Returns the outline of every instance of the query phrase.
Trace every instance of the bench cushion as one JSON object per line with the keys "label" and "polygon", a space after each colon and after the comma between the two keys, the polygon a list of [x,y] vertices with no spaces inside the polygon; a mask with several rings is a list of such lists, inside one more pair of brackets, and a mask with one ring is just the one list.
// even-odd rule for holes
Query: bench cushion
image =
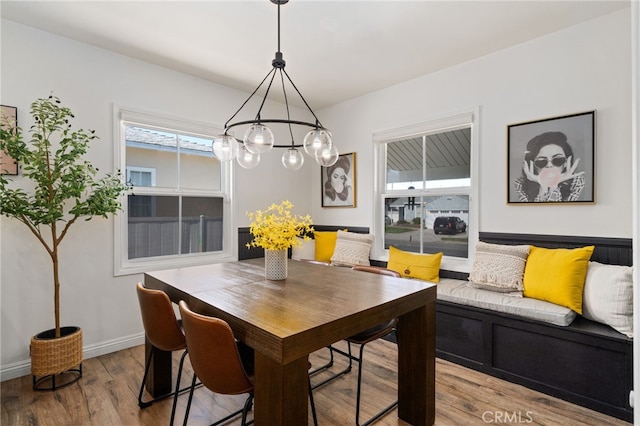
{"label": "bench cushion", "polygon": [[526,264],[524,274],[524,296],[542,300],[569,308],[582,315],[582,298],[588,263],[596,246],[587,246],[580,248],[568,249],[562,248],[550,249],[542,247],[532,246]]}
{"label": "bench cushion", "polygon": [[295,260],[315,260],[315,240],[311,239],[305,240],[299,237],[296,237],[298,241],[298,245],[292,248],[292,254],[291,258]]}
{"label": "bench cushion", "polygon": [[530,245],[504,245],[492,244],[479,241],[476,245],[473,267],[468,279],[473,287],[505,293],[513,293],[522,297],[523,285],[523,278],[525,266],[530,249]]}
{"label": "bench cushion", "polygon": [[474,288],[466,281],[448,278],[442,278],[437,286],[437,298],[446,301],[520,316],[560,326],[568,326],[575,319],[576,315],[571,309],[540,300],[525,297],[519,298],[492,291]]}
{"label": "bench cushion", "polygon": [[331,264],[335,266],[351,266],[360,265],[369,266],[370,251],[373,240],[373,235],[369,234],[362,234],[337,230],[337,238],[334,251],[331,257]]}
{"label": "bench cushion", "polygon": [[608,325],[629,337],[633,338],[633,268],[629,266],[611,265],[594,262],[589,262],[588,271],[584,289],[583,304],[583,316],[588,319]]}
{"label": "bench cushion", "polygon": [[439,273],[441,261],[443,254],[442,252],[431,254],[424,254],[416,253],[400,250],[393,246],[389,246],[389,258],[387,264],[387,268],[397,272],[404,278],[414,278],[437,283],[439,280]]}

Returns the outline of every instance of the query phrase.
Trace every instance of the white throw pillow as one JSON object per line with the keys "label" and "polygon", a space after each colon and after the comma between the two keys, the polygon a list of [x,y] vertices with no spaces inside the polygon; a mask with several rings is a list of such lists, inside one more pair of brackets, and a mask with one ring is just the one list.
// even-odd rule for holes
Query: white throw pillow
{"label": "white throw pillow", "polygon": [[530,245],[507,245],[491,244],[483,242],[477,242],[475,250],[475,254],[473,267],[469,277],[470,285],[474,287],[504,293],[515,296],[522,296],[524,270],[526,262],[530,249]]}
{"label": "white throw pillow", "polygon": [[302,238],[296,237],[300,244],[296,247],[292,247],[292,260],[311,260],[315,259],[315,241],[312,239],[306,241]]}
{"label": "white throw pillow", "polygon": [[631,338],[633,337],[633,284],[632,267],[626,266],[603,264],[591,261],[588,267],[583,296],[583,316],[588,319],[608,325],[623,334]]}
{"label": "white throw pillow", "polygon": [[339,266],[370,265],[369,255],[373,239],[373,235],[369,234],[362,234],[338,230],[336,244],[331,260],[331,264],[335,266]]}

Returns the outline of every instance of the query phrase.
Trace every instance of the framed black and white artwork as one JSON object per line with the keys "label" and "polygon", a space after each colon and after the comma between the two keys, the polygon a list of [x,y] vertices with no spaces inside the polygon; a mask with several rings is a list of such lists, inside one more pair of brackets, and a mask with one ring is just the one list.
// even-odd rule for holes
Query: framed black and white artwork
{"label": "framed black and white artwork", "polygon": [[334,165],[327,167],[321,167],[321,181],[322,207],[356,207],[356,153],[340,154],[338,160]]}
{"label": "framed black and white artwork", "polygon": [[595,203],[595,111],[580,113],[508,125],[507,170],[508,183],[507,198],[508,204]]}

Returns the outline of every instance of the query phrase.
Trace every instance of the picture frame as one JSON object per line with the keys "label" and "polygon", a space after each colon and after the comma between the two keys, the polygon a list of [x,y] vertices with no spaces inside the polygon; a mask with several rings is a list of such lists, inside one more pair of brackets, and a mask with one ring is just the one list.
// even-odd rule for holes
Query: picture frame
{"label": "picture frame", "polygon": [[[0,151],[0,174],[11,175],[18,175],[18,162],[1,149]],[[11,125],[16,126],[17,124],[17,107],[2,105],[0,105],[0,125],[3,129]]]}
{"label": "picture frame", "polygon": [[346,207],[355,208],[357,196],[356,189],[356,152],[339,155],[338,160],[334,165],[327,167],[321,167],[321,202],[322,207]]}
{"label": "picture frame", "polygon": [[595,122],[596,110],[544,119],[507,125],[507,203],[512,205],[529,204],[595,203]]}

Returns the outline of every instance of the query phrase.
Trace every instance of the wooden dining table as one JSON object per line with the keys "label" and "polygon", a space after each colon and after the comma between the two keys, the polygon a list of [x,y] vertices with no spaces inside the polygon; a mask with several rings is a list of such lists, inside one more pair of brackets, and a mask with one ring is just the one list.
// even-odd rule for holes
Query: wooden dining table
{"label": "wooden dining table", "polygon": [[[288,277],[281,281],[269,281],[264,278],[264,258],[156,271],[144,274],[145,287],[165,291],[175,304],[184,299],[193,311],[220,318],[229,323],[237,339],[254,349],[255,393],[254,419],[256,425],[302,425],[308,423],[308,355],[313,352],[392,318],[397,318],[398,374],[398,417],[413,426],[432,425],[435,418],[435,313],[436,285],[424,281],[396,278],[338,267],[331,267],[290,260],[288,264]],[[147,390],[155,396],[171,391],[171,353],[155,354]],[[321,423],[323,413],[318,413]]]}

